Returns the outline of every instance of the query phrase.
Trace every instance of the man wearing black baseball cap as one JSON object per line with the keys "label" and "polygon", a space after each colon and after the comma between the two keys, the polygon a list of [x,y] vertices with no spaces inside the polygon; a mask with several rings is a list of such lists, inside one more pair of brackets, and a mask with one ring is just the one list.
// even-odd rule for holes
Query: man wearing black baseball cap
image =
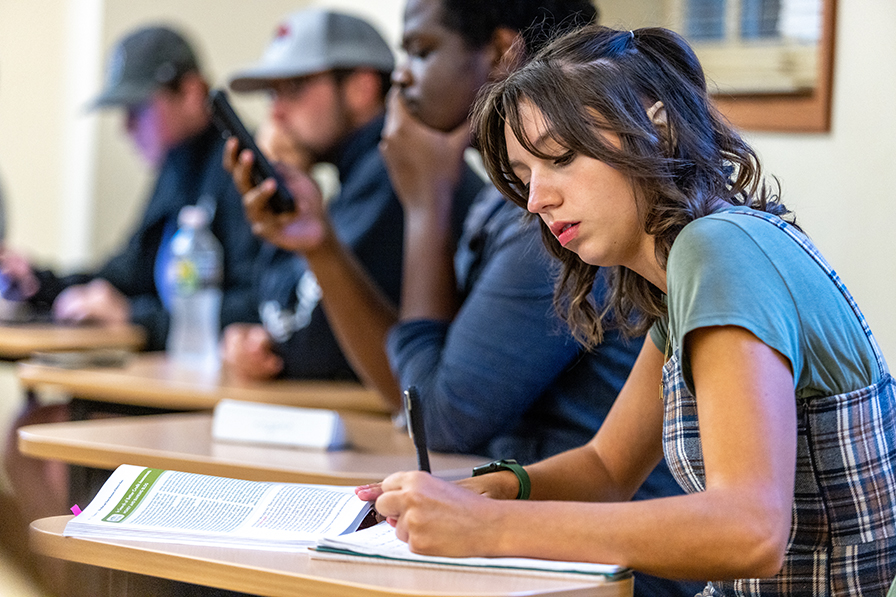
{"label": "man wearing black baseball cap", "polygon": [[143,157],[152,165],[159,166],[168,150],[180,142],[201,132],[208,124],[203,94],[192,93],[208,88],[200,72],[198,60],[192,48],[181,34],[166,26],[152,26],[137,30],[119,41],[108,60],[103,90],[88,106],[92,109],[115,107],[124,108],[126,115],[126,129]]}
{"label": "man wearing black baseball cap", "polygon": [[[215,206],[211,229],[224,247],[224,265],[222,323],[257,320],[250,269],[259,246],[243,216],[241,200],[221,162],[223,142],[211,123],[207,105],[208,87],[195,52],[182,34],[167,26],[155,25],[138,29],[122,38],[114,47],[107,64],[104,87],[88,108],[120,108],[125,112],[124,129],[145,161],[158,171],[156,183],[138,227],[124,249],[95,272],[58,277],[52,271],[17,271],[19,286],[32,304],[51,308],[56,320],[74,321],[131,322],[140,324],[147,330],[147,350],[164,349],[169,321],[162,284],[156,275],[161,269],[156,262],[176,226],[178,213],[184,205],[199,203]],[[2,262],[13,261],[10,254],[5,254]]]}
{"label": "man wearing black baseball cap", "polygon": [[[391,49],[374,27],[359,17],[329,9],[311,8],[288,15],[276,27],[274,36],[260,60],[230,77],[230,88],[238,92],[267,91],[271,94],[270,121],[306,156],[307,163],[328,162],[337,166],[341,190],[326,206],[333,228],[377,286],[397,304],[401,286],[403,231],[403,213],[378,150],[384,120],[385,102],[394,61]],[[345,358],[323,312],[326,299],[304,257],[265,244],[259,256],[259,310],[263,325],[234,324],[224,331],[224,358],[231,371],[246,378],[261,379],[279,376],[294,378],[355,378],[355,374]],[[454,217],[455,240],[460,235],[462,218],[482,182],[468,169],[459,188]]]}

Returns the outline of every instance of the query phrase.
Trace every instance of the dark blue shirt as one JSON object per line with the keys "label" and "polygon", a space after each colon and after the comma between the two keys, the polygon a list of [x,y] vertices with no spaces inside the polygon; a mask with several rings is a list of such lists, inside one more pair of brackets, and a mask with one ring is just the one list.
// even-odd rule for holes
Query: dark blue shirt
{"label": "dark blue shirt", "polygon": [[[337,236],[352,251],[371,278],[388,297],[397,304],[401,288],[403,240],[403,209],[391,185],[386,168],[378,148],[384,119],[380,117],[353,133],[334,153],[333,162],[339,173],[340,191],[328,204],[327,209]],[[283,378],[357,379],[330,328],[320,301],[321,292],[304,258],[270,245],[263,245],[257,264],[259,313],[267,331],[276,342],[275,348],[284,360]],[[467,209],[484,183],[471,171],[466,168],[463,180],[455,196],[455,238],[459,237]]]}
{"label": "dark blue shirt", "polygon": [[537,224],[489,187],[471,210],[456,255],[456,272],[463,303],[452,323],[419,319],[402,323],[392,330],[387,344],[391,361],[403,387],[417,385],[424,408],[428,441],[432,450],[480,454],[530,463],[587,442],[599,427],[628,375],[640,345],[637,341],[627,341],[612,332],[589,354],[573,338],[554,310],[552,302],[555,267],[543,246]]}
{"label": "dark blue shirt", "polygon": [[[392,330],[387,343],[390,360],[402,386],[416,385],[420,394],[428,444],[431,450],[485,455],[490,458],[514,458],[525,465],[588,443],[605,419],[637,356],[644,338],[626,339],[609,330],[603,342],[589,353],[576,342],[553,308],[553,287],[557,269],[544,248],[537,222],[489,186],[470,210],[455,260],[459,289],[465,300],[452,323],[420,319],[401,323]],[[635,596],[692,596],[703,586],[698,583],[676,582],[636,573]],[[665,463],[660,463],[635,495],[635,500],[682,494]],[[599,275],[593,292],[600,305],[605,287]]]}

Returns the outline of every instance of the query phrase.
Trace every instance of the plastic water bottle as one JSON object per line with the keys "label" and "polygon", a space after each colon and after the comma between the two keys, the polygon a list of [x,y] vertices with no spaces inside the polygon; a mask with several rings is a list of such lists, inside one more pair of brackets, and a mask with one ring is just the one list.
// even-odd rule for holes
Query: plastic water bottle
{"label": "plastic water bottle", "polygon": [[209,370],[217,370],[220,365],[218,345],[220,333],[220,316],[222,297],[221,284],[223,265],[222,247],[209,228],[209,212],[200,206],[184,206],[179,214],[178,229],[171,239],[166,273],[170,296],[170,326],[167,339],[166,350],[171,358],[184,365]]}

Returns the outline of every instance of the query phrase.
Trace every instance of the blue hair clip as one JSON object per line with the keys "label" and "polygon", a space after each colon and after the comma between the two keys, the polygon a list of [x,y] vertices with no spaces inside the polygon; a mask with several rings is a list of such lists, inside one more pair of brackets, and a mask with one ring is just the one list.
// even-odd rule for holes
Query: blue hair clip
{"label": "blue hair clip", "polygon": [[633,30],[629,30],[629,36],[619,36],[614,38],[608,45],[608,49],[611,56],[620,56],[628,50],[632,49],[629,42],[634,40],[634,34]]}

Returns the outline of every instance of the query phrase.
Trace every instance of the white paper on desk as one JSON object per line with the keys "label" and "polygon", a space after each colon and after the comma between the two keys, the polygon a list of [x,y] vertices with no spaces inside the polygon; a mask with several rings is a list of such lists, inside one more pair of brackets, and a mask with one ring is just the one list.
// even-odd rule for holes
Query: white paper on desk
{"label": "white paper on desk", "polygon": [[458,566],[494,570],[509,570],[541,573],[584,574],[612,577],[626,572],[626,568],[617,565],[511,557],[447,557],[423,555],[411,552],[406,543],[397,538],[395,531],[388,523],[382,522],[374,526],[361,530],[336,536],[325,536],[317,541],[317,551],[312,551],[311,557],[325,559],[341,559],[346,556],[364,556],[382,558],[413,564]]}
{"label": "white paper on desk", "polygon": [[220,401],[214,409],[212,435],[215,440],[270,444],[306,448],[329,450],[346,447],[345,429],[341,419],[335,411],[266,404],[225,399]]}
{"label": "white paper on desk", "polygon": [[358,499],[352,487],[250,481],[125,465],[120,465],[82,512],[67,523],[63,535],[85,538],[106,538],[282,550],[303,550],[322,536],[356,529],[371,505]]}

